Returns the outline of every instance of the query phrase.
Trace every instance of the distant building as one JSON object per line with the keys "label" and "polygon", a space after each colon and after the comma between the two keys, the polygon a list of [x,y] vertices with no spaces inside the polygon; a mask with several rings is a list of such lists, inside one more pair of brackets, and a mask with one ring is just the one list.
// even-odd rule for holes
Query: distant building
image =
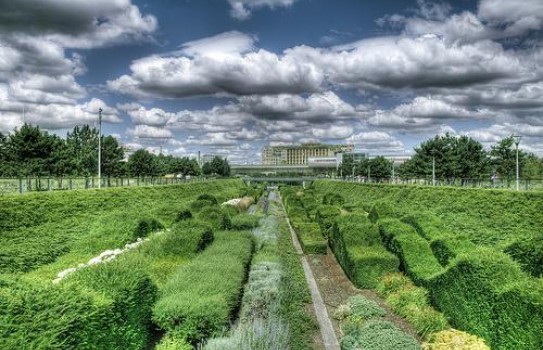
{"label": "distant building", "polygon": [[[321,158],[321,163],[324,162],[323,158],[333,158],[335,159],[338,153],[347,152],[352,152],[355,147],[351,144],[338,145],[314,143],[305,143],[307,144],[282,146],[265,146],[262,152],[262,165],[307,165],[310,158],[314,159]],[[331,160],[326,161],[331,162]]]}
{"label": "distant building", "polygon": [[200,165],[204,165],[203,164],[212,162],[212,160],[216,157],[218,157],[222,159],[225,158],[223,155],[213,154],[203,154],[200,159]]}

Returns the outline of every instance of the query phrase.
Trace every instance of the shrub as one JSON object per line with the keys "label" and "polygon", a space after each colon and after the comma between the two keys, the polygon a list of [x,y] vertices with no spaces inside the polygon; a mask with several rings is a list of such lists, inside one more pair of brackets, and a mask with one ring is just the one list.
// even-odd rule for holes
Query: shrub
{"label": "shrub", "polygon": [[473,335],[454,329],[448,329],[432,334],[429,339],[429,342],[423,344],[423,350],[455,350],[459,349],[466,350],[491,350],[485,343],[484,340]]}
{"label": "shrub", "polygon": [[149,233],[163,229],[164,227],[159,221],[153,218],[149,219],[141,219],[138,223],[137,227],[134,231],[133,238],[142,238],[148,236]]}
{"label": "shrub", "polygon": [[177,335],[174,331],[166,334],[156,346],[154,350],[194,350],[193,346],[186,342],[182,335]]}
{"label": "shrub", "polygon": [[109,349],[144,348],[150,337],[150,314],[151,306],[156,299],[156,288],[144,271],[141,265],[137,266],[129,265],[118,260],[110,263],[84,269],[57,285],[48,284],[43,286],[17,281],[3,284],[6,288],[0,289],[0,318],[2,322],[0,345],[1,349]]}
{"label": "shrub", "polygon": [[343,197],[340,194],[331,192],[328,192],[324,194],[323,198],[322,203],[326,205],[343,205],[345,201]]}
{"label": "shrub", "polygon": [[424,338],[433,332],[440,331],[448,327],[447,321],[443,314],[439,313],[430,306],[428,298],[428,291],[423,288],[415,286],[408,278],[401,274],[394,274],[386,275],[379,284],[377,288],[380,295],[386,298],[387,303],[391,306],[392,310],[406,319],[414,326],[420,336]]}
{"label": "shrub", "polygon": [[217,205],[217,204],[209,200],[201,199],[193,201],[192,201],[190,205],[190,210],[195,213],[197,213],[201,211],[203,209],[209,207],[213,207]]}
{"label": "shrub", "polygon": [[404,274],[400,273],[390,273],[383,276],[377,286],[377,291],[381,297],[385,297],[385,298],[389,295],[393,293],[398,292],[412,285],[412,282]]}
{"label": "shrub", "polygon": [[231,223],[231,229],[236,230],[250,230],[254,228],[258,227],[260,221],[260,217],[254,215],[248,214],[241,214],[232,218]]}
{"label": "shrub", "polygon": [[179,211],[176,217],[175,222],[178,222],[187,220],[192,218],[192,214],[189,209],[184,209],[180,211]]}
{"label": "shrub", "polygon": [[197,200],[203,200],[208,201],[214,204],[218,204],[217,198],[215,196],[205,193],[201,194],[197,197]]}
{"label": "shrub", "polygon": [[347,302],[351,310],[350,315],[351,318],[359,318],[365,320],[377,317],[382,317],[386,315],[386,311],[375,302],[364,297],[360,295],[356,295],[350,298],[349,298]]}
{"label": "shrub", "polygon": [[476,248],[476,245],[471,242],[466,236],[458,235],[454,235],[450,233],[435,239],[430,242],[430,247],[434,255],[440,264],[445,267],[458,255],[464,253],[468,253],[472,251]]}
{"label": "shrub", "polygon": [[396,350],[400,349],[405,350],[421,350],[420,346],[414,338],[398,329],[394,324],[386,321],[376,320],[372,320],[364,324],[358,332],[354,332],[343,337],[341,344],[341,348],[345,350],[354,350],[358,349],[371,350]]}

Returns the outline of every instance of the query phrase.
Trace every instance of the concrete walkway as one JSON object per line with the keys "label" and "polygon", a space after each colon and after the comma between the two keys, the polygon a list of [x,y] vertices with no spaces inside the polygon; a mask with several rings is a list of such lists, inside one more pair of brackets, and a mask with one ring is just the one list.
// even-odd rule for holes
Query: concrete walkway
{"label": "concrete walkway", "polygon": [[[326,307],[324,303],[312,271],[306,257],[303,253],[301,246],[287,216],[285,216],[289,228],[294,246],[297,252],[301,257],[304,273],[311,293],[313,304],[320,330],[324,345],[326,350],[340,350],[340,346]],[[286,213],[286,211],[279,196],[280,201],[284,212]]]}

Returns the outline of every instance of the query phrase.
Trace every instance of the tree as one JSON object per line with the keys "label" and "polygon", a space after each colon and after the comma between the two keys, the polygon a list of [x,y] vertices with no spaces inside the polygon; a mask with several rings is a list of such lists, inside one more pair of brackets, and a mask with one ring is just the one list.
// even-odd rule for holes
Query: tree
{"label": "tree", "polygon": [[138,177],[151,176],[156,175],[157,171],[155,160],[154,156],[146,150],[140,149],[135,152],[129,157],[128,162],[128,167],[131,174]]}
{"label": "tree", "polygon": [[399,175],[403,177],[429,177],[432,173],[432,165],[435,161],[435,172],[436,178],[447,179],[452,182],[459,177],[463,181],[468,179],[480,178],[489,174],[489,166],[488,155],[479,142],[467,136],[454,137],[447,133],[445,136],[437,136],[422,143],[419,147],[415,148],[415,154],[411,159],[403,163],[399,168]]}
{"label": "tree", "polygon": [[202,171],[204,175],[217,175],[226,177],[230,175],[230,167],[227,160],[220,157],[216,155],[211,162],[204,163],[202,167]]}
{"label": "tree", "polygon": [[72,174],[82,176],[90,176],[98,174],[98,137],[99,131],[95,128],[91,128],[87,125],[81,126],[76,126],[71,133],[68,133],[66,141],[68,146],[68,151],[72,166]]}
{"label": "tree", "polygon": [[50,175],[54,173],[53,164],[53,155],[61,143],[61,141],[57,136],[48,134],[47,132],[40,130],[39,126],[34,127],[25,123],[20,129],[16,129],[9,137],[7,152],[8,161],[13,165],[13,175],[18,176],[37,176]]}
{"label": "tree", "polygon": [[102,149],[101,159],[102,175],[111,177],[115,176],[119,176],[123,174],[123,170],[122,161],[124,158],[124,151],[122,147],[118,143],[117,139],[112,136],[102,137],[102,143],[101,141]]}
{"label": "tree", "polygon": [[[495,146],[491,146],[491,153],[490,151],[492,165],[493,167],[500,177],[510,180],[516,178],[516,150],[513,135],[500,140]],[[525,157],[525,153],[519,149],[519,166],[522,170],[522,165]]]}
{"label": "tree", "polygon": [[[350,176],[353,172],[353,166],[355,166],[354,161],[354,156],[351,154],[343,154],[341,163],[337,170],[337,176],[345,177],[346,176]],[[357,169],[355,167],[355,173],[357,173]]]}
{"label": "tree", "polygon": [[378,156],[368,160],[367,163],[371,170],[371,178],[382,179],[389,179],[392,174],[392,161],[389,160],[382,156]]}

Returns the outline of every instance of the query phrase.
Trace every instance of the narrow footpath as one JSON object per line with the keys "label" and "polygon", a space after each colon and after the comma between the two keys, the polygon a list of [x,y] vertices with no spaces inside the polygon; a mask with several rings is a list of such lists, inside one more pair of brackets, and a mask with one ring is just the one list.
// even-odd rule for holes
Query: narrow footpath
{"label": "narrow footpath", "polygon": [[[315,279],[306,255],[304,254],[297,237],[290,223],[288,216],[285,215],[286,220],[290,231],[293,243],[297,253],[300,255],[305,275],[310,291],[316,316],[319,326],[323,344],[326,350],[340,350],[340,347],[338,339],[332,323]],[[286,211],[280,199],[283,211],[286,213]]]}

